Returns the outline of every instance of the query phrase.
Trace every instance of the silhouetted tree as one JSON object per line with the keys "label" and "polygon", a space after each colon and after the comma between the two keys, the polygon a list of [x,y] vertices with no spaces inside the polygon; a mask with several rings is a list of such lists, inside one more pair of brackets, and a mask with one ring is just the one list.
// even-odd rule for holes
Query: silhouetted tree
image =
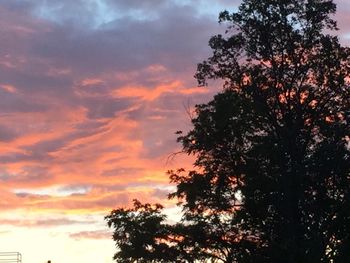
{"label": "silhouetted tree", "polygon": [[147,204],[142,204],[138,201],[134,199],[133,208],[131,209],[120,209],[114,210],[106,217],[109,227],[113,227],[115,231],[114,232],[113,237],[119,250],[114,257],[115,261],[120,263],[135,262],[174,262],[174,259],[182,257],[176,248],[177,242],[176,238],[173,234],[175,227],[165,223],[166,216],[161,213],[163,207],[158,204],[153,205]]}
{"label": "silhouetted tree", "polygon": [[[183,210],[182,221],[175,225],[167,224],[160,209],[149,212],[158,219],[156,225],[144,217],[144,208],[137,204],[134,209],[120,209],[112,212],[107,218],[109,224],[116,226],[114,238],[120,251],[116,255],[116,259],[123,259],[126,249],[120,245],[122,240],[128,244],[128,248],[143,247],[132,257],[140,262],[291,262],[350,262],[350,128],[349,49],[341,46],[337,37],[330,33],[336,29],[336,23],[331,17],[337,7],[331,0],[244,0],[236,13],[222,12],[219,20],[229,25],[225,36],[219,35],[212,37],[209,44],[213,51],[212,57],[198,65],[196,77],[200,85],[207,85],[207,80],[218,79],[223,81],[224,91],[207,104],[196,106],[196,117],[192,120],[193,129],[184,135],[179,131],[179,139],[185,153],[196,155],[195,170],[187,172],[183,169],[169,172],[171,181],[177,185],[177,191],[171,194],[169,198],[177,198]],[[147,240],[133,234],[140,226],[146,226]],[[164,249],[160,254],[158,248],[161,244]],[[124,223],[132,228],[120,228]]]}

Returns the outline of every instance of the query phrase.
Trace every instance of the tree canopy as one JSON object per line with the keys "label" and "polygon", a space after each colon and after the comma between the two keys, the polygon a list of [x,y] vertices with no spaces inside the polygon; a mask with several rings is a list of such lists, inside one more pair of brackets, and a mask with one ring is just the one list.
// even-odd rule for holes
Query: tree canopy
{"label": "tree canopy", "polygon": [[332,17],[336,10],[335,4],[330,0],[244,0],[236,13],[222,12],[219,17],[220,22],[228,25],[226,35],[216,35],[210,39],[209,44],[213,52],[211,57],[199,64],[196,75],[199,85],[208,85],[208,80],[217,79],[223,80],[223,91],[216,95],[209,103],[196,106],[196,115],[192,120],[193,128],[186,134],[179,132],[178,141],[182,144],[184,153],[197,157],[192,171],[169,171],[170,180],[178,189],[168,197],[177,199],[183,210],[182,220],[174,225],[168,223],[160,205],[141,204],[136,201],[134,208],[113,210],[106,218],[115,231],[113,237],[119,250],[114,257],[119,262],[225,262],[229,263],[290,262],[350,262],[350,88],[350,50],[340,44],[339,39],[332,33],[338,28]]}

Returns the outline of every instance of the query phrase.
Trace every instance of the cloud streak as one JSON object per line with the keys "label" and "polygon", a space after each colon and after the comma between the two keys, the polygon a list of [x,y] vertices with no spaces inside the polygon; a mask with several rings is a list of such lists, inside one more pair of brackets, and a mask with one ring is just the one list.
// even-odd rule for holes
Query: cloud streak
{"label": "cloud streak", "polygon": [[[170,190],[166,170],[178,167],[191,167],[191,159],[185,156],[178,156],[173,163],[168,161],[169,154],[179,151],[174,131],[190,129],[190,119],[186,112],[195,104],[208,101],[218,88],[198,88],[193,77],[197,63],[209,56],[208,40],[211,35],[224,31],[226,25],[217,25],[217,10],[236,8],[239,1],[222,0],[218,1],[200,0],[191,1],[179,0],[149,0],[141,1],[131,0],[55,1],[33,0],[3,0],[0,4],[0,207],[0,224],[15,229],[32,228],[39,229],[65,227],[71,240],[109,240],[111,235],[99,226],[94,230],[95,221],[84,220],[84,216],[107,214],[113,207],[130,205],[132,199],[137,198],[146,202],[165,202],[166,195]],[[339,22],[342,43],[349,43],[349,24],[347,12],[350,8],[350,4],[344,0],[337,0],[339,12],[336,17]],[[15,219],[7,214],[24,215],[32,215],[30,219]],[[0,229],[0,234],[4,236],[12,234],[6,229]],[[72,219],[70,215],[78,215],[78,219]]]}

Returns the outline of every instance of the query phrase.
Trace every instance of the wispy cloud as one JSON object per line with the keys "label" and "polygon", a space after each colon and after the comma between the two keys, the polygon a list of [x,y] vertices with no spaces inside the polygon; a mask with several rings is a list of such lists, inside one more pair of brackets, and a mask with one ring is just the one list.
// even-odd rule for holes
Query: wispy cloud
{"label": "wispy cloud", "polygon": [[[190,129],[190,119],[185,112],[193,105],[207,101],[216,92],[216,88],[198,88],[193,77],[197,63],[209,56],[208,38],[215,33],[224,31],[225,27],[217,25],[217,10],[225,8],[234,9],[239,1],[223,0],[218,1],[200,0],[191,1],[179,0],[168,1],[158,0],[137,1],[133,0],[114,1],[110,0],[86,1],[3,0],[0,4],[0,207],[0,224],[15,227],[41,228],[57,226],[71,227],[85,223],[80,220],[66,217],[70,215],[104,214],[117,206],[128,206],[134,197],[149,202],[164,202],[169,188],[166,170],[174,167],[191,166],[191,160],[185,156],[178,156],[174,162],[168,162],[169,155],[179,150],[174,131]],[[346,0],[337,0],[339,7],[338,19],[343,42],[348,42],[349,26],[347,11],[350,5]],[[84,231],[80,229],[69,233],[73,239],[88,239],[105,238],[108,234],[103,231]],[[34,216],[28,220],[8,218],[5,213],[27,213]],[[41,219],[41,213],[65,215],[57,218]],[[4,230],[0,229],[0,235],[11,235]]]}
{"label": "wispy cloud", "polygon": [[84,231],[73,233],[72,232],[69,236],[74,239],[78,240],[83,239],[111,239],[112,235],[113,234],[109,231],[103,230],[97,230],[95,231]]}

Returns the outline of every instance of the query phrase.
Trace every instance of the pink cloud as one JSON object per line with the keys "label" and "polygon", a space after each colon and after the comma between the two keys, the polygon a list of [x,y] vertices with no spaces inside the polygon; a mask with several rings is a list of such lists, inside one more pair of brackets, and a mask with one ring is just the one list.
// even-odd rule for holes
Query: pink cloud
{"label": "pink cloud", "polygon": [[74,239],[78,240],[83,239],[111,239],[112,233],[108,231],[104,230],[98,230],[94,231],[84,231],[73,233],[72,232],[69,236]]}
{"label": "pink cloud", "polygon": [[12,85],[4,84],[0,84],[0,88],[1,88],[6,91],[10,93],[14,93],[16,92],[16,88]]}

